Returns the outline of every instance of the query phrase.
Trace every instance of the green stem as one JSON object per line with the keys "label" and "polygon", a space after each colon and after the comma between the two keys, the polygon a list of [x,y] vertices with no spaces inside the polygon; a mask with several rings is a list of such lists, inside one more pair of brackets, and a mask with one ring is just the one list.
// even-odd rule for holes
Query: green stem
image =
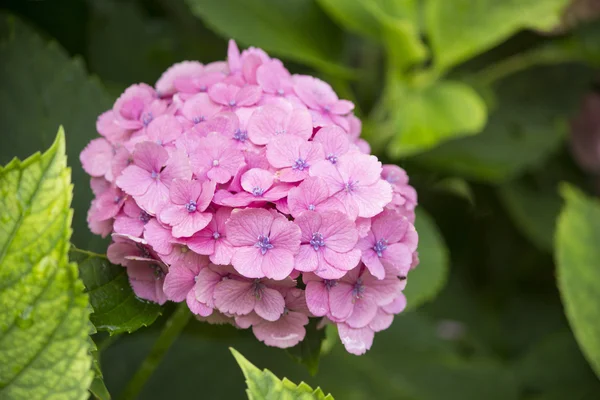
{"label": "green stem", "polygon": [[99,343],[97,345],[98,352],[101,353],[107,349],[111,345],[121,337],[121,334],[114,334],[107,337]]}
{"label": "green stem", "polygon": [[120,397],[122,400],[132,400],[137,398],[141,392],[146,382],[156,369],[167,352],[176,339],[187,324],[192,314],[187,307],[187,303],[182,301],[166,323],[164,327],[150,352],[125,389]]}

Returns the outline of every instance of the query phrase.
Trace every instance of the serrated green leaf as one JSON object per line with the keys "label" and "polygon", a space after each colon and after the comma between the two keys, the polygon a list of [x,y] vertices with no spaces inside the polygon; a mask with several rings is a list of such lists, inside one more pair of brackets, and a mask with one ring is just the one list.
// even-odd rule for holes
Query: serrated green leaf
{"label": "serrated green leaf", "polygon": [[72,196],[69,170],[66,165],[64,132],[61,127],[54,143],[46,153],[33,155],[23,162],[16,159],[0,169],[0,311],[0,398],[40,400],[49,398],[84,399],[92,379],[89,333],[89,313],[88,298],[78,277],[77,265],[68,261],[68,255],[72,213],[70,206]]}
{"label": "serrated green leaf", "polygon": [[97,136],[95,126],[98,115],[111,107],[110,99],[96,79],[90,79],[80,59],[71,60],[64,50],[55,43],[46,43],[35,31],[15,17],[0,13],[0,88],[0,120],[4,132],[2,145],[0,149],[0,164],[8,162],[14,156],[25,157],[41,148],[49,147],[55,139],[53,135],[59,125],[63,125],[66,131],[68,163],[72,170],[72,180],[74,184],[73,206],[74,210],[73,227],[73,243],[84,248],[100,251],[106,247],[105,241],[90,232],[87,225],[86,216],[93,195],[89,187],[89,177],[82,168],[79,159],[79,154],[91,139]]}
{"label": "serrated green leaf", "polygon": [[486,105],[474,89],[460,82],[442,81],[425,88],[412,88],[405,86],[399,82],[391,88],[392,92],[386,106],[392,119],[384,126],[384,132],[393,136],[388,148],[388,153],[396,158],[424,151],[450,139],[478,133],[482,130],[485,124],[487,115]]}
{"label": "serrated green leaf", "polygon": [[561,13],[570,0],[475,0],[426,0],[424,13],[427,32],[435,57],[436,64],[439,69],[446,69],[460,63],[497,45],[521,29],[532,28],[542,30],[548,30],[559,24]]}
{"label": "serrated green leaf", "polygon": [[418,250],[420,262],[418,266],[408,274],[408,281],[404,293],[407,298],[407,308],[411,309],[417,307],[426,302],[433,300],[437,294],[441,291],[447,279],[449,266],[449,258],[448,251],[433,219],[422,209],[418,208],[416,213],[415,226],[419,236]]}
{"label": "serrated green leaf", "polygon": [[[92,370],[94,374],[94,378],[89,388],[90,393],[98,400],[111,400],[110,394],[104,382],[104,378],[101,370],[99,357],[100,355],[96,345],[94,341],[90,337],[91,347],[91,352],[93,359]],[[96,329],[93,327],[93,333],[96,333]]]}
{"label": "serrated green leaf", "polygon": [[90,319],[98,330],[107,331],[112,335],[117,333],[132,332],[142,327],[151,325],[161,313],[162,308],[158,304],[140,299],[134,293],[129,282],[126,269],[121,266],[111,264],[105,256],[76,249],[72,249],[70,256],[71,260],[78,263],[80,276],[84,284],[94,311]]}
{"label": "serrated green leaf", "polygon": [[415,157],[415,161],[426,166],[479,181],[490,181],[497,182],[507,180],[541,163],[559,147],[566,135],[570,114],[580,102],[580,96],[588,89],[593,75],[589,69],[578,66],[554,66],[534,68],[498,82],[496,103],[498,107],[490,113],[490,117],[484,130],[476,136],[449,141],[436,148]]}
{"label": "serrated green leaf", "polygon": [[314,400],[334,400],[330,393],[326,397],[320,387],[313,390],[310,386],[303,382],[297,385],[285,378],[281,380],[275,376],[272,372],[266,369],[260,370],[234,349],[230,349],[242,371],[246,380],[248,386],[247,393],[249,400]]}
{"label": "serrated green leaf", "polygon": [[336,56],[340,54],[341,32],[321,11],[312,0],[221,0],[217,2],[210,0],[186,0],[192,12],[218,33],[228,38],[233,38],[246,45],[258,46],[269,52],[296,61],[308,64],[325,72],[335,75],[349,76],[350,71],[337,63]]}
{"label": "serrated green leaf", "polygon": [[316,318],[312,318],[306,328],[306,336],[299,344],[286,350],[294,360],[306,366],[310,374],[314,376],[318,370],[322,344],[325,338],[325,328],[317,329],[318,321]]}
{"label": "serrated green leaf", "polygon": [[565,205],[558,219],[555,240],[555,255],[557,266],[557,282],[565,308],[565,312],[578,343],[587,359],[598,376],[600,375],[600,268],[598,268],[600,257],[600,202],[596,199],[589,198],[577,189],[567,184],[563,184],[561,192],[565,200]]}

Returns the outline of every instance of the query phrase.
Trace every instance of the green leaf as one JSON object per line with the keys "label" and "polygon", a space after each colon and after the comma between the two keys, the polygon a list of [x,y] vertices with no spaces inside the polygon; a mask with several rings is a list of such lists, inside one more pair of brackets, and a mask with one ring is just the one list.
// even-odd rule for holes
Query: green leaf
{"label": "green leaf", "polygon": [[481,181],[490,181],[495,182],[507,180],[541,163],[560,146],[567,132],[570,114],[580,102],[580,96],[588,90],[592,75],[591,71],[586,68],[577,66],[554,66],[536,68],[514,75],[509,78],[499,81],[496,89],[497,99],[497,108],[493,111],[483,132],[473,137],[457,139],[446,143],[414,158],[416,162],[426,165],[431,168]]}
{"label": "green leaf", "polygon": [[297,345],[286,350],[294,360],[306,366],[310,374],[314,376],[318,372],[319,366],[319,361],[322,345],[325,338],[325,328],[317,329],[318,319],[312,318],[306,328],[306,335],[303,341]]}
{"label": "green leaf", "polygon": [[105,256],[73,248],[70,253],[71,260],[78,263],[80,276],[84,284],[94,311],[90,318],[95,327],[101,331],[108,331],[111,335],[126,332],[130,333],[142,327],[151,325],[161,313],[162,308],[158,304],[146,301],[136,297],[130,285],[125,267],[111,264]]}
{"label": "green leaf", "polygon": [[230,349],[242,371],[246,380],[248,387],[246,391],[249,400],[277,399],[302,400],[333,400],[332,394],[325,395],[319,387],[314,390],[308,385],[302,381],[298,386],[285,378],[281,380],[275,376],[272,372],[266,369],[262,371],[255,366],[234,349]]}
{"label": "green leaf", "polygon": [[452,138],[476,134],[482,130],[486,121],[486,107],[484,102],[472,88],[460,82],[443,81],[424,88],[410,88],[399,83],[392,88],[392,94],[386,106],[393,118],[382,130],[393,136],[387,152],[394,157],[400,157],[424,151]]}
{"label": "green leaf", "polygon": [[206,24],[220,34],[227,38],[231,37],[246,45],[258,46],[269,52],[296,61],[308,64],[327,73],[346,76],[351,75],[347,68],[339,65],[336,58],[340,53],[341,33],[323,13],[312,0],[221,0],[216,2],[211,0],[186,0],[194,14],[203,19]]}
{"label": "green leaf", "polygon": [[[111,396],[104,382],[104,378],[101,370],[99,357],[100,355],[96,345],[94,341],[90,337],[91,347],[91,353],[93,358],[93,362],[92,369],[94,373],[94,378],[89,388],[89,390],[94,397],[99,400],[111,400]],[[97,333],[95,329],[93,329],[93,333]]]}
{"label": "green leaf", "polygon": [[66,166],[64,133],[61,127],[54,143],[44,155],[37,153],[22,162],[16,159],[0,169],[0,310],[0,398],[13,399],[46,399],[59,396],[64,399],[83,399],[92,380],[89,334],[89,315],[88,298],[78,277],[77,265],[68,261],[69,240],[71,233],[70,225],[72,214],[70,209],[71,195],[70,171]]}
{"label": "green leaf", "polygon": [[597,264],[600,259],[600,202],[596,199],[589,198],[577,189],[564,183],[560,190],[566,203],[558,219],[555,239],[558,286],[561,294],[567,317],[578,343],[587,359],[598,376],[600,376],[600,271]]}
{"label": "green leaf", "polygon": [[442,290],[447,279],[449,264],[449,260],[448,251],[434,221],[427,213],[420,208],[418,208],[416,213],[415,226],[419,236],[419,241],[418,250],[420,262],[418,266],[408,274],[408,281],[404,293],[407,298],[407,306],[409,309],[417,307],[426,302],[433,300],[438,293]]}
{"label": "green leaf", "polygon": [[0,14],[0,99],[0,119],[4,133],[3,143],[0,147],[0,164],[8,162],[14,156],[25,157],[41,148],[49,147],[54,139],[53,134],[62,123],[67,133],[67,158],[72,171],[72,180],[74,184],[73,203],[74,212],[73,227],[73,240],[76,245],[101,252],[106,246],[105,241],[89,232],[86,220],[87,211],[92,199],[92,193],[89,187],[89,177],[82,168],[79,159],[79,154],[91,139],[97,136],[95,125],[98,115],[111,107],[111,101],[97,80],[89,78],[80,59],[71,60],[63,49],[53,42],[48,44],[27,25],[14,17]]}
{"label": "green leaf", "polygon": [[556,217],[559,213],[561,206],[561,201],[555,190],[540,190],[518,181],[502,185],[499,189],[500,198],[515,224],[523,233],[528,238],[539,248],[546,251],[552,251]]}
{"label": "green leaf", "polygon": [[388,57],[392,58],[395,65],[405,67],[423,61],[427,55],[427,50],[420,38],[418,28],[418,8],[415,0],[317,0],[321,7],[337,22],[349,30],[387,44]]}
{"label": "green leaf", "polygon": [[570,0],[479,0],[475,2],[471,0],[426,0],[425,5],[425,22],[438,69],[446,69],[458,64],[499,44],[520,30],[530,28],[542,30],[549,30],[559,23],[562,12]]}

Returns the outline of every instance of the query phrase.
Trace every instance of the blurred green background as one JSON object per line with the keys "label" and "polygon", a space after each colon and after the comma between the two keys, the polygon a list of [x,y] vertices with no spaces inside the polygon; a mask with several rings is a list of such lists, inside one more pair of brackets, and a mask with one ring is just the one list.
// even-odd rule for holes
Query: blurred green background
{"label": "blurred green background", "polygon": [[[598,177],[581,169],[569,150],[570,121],[579,110],[583,97],[595,91],[600,63],[600,6],[596,0],[42,0],[0,0],[0,122],[3,130],[0,163],[49,147],[60,124],[64,124],[74,187],[74,245],[103,253],[107,242],[90,234],[84,221],[91,197],[87,176],[79,165],[78,153],[96,135],[95,120],[127,86],[141,81],[153,84],[167,67],[182,60],[216,61],[226,58],[227,38],[235,38],[241,46],[257,46],[284,60],[291,72],[313,74],[331,83],[340,96],[354,101],[363,124],[363,134],[380,160],[405,167],[419,195],[420,266],[408,276],[409,310],[397,317],[391,328],[376,335],[373,349],[361,358],[347,354],[339,342],[323,355],[315,377],[283,351],[259,344],[248,331],[191,322],[142,392],[141,399],[244,398],[244,380],[227,348],[234,347],[260,368],[268,368],[277,375],[321,387],[338,399],[600,399],[600,383],[579,349],[564,312],[556,281],[554,254],[554,227],[562,202],[557,189],[560,181],[568,181],[595,196],[600,190]],[[109,338],[100,333],[101,362],[107,387],[116,398],[150,348],[173,307],[167,306],[155,324],[132,334]]]}

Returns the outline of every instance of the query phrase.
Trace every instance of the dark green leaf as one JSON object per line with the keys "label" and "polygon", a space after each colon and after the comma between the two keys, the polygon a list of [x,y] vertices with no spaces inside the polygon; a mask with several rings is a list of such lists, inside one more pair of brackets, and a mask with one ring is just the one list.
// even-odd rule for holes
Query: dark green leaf
{"label": "dark green leaf", "polygon": [[565,184],[560,189],[566,203],[558,219],[555,240],[558,285],[565,308],[565,312],[577,340],[585,356],[598,376],[600,376],[600,271],[597,264],[600,259],[600,202],[596,199],[589,198],[577,189]]}
{"label": "dark green leaf", "polygon": [[336,56],[340,54],[341,33],[323,13],[312,0],[221,0],[216,2],[211,0],[186,0],[194,14],[202,18],[207,25],[226,38],[232,38],[248,46],[256,46],[277,55],[308,64],[314,67],[335,75],[348,75],[348,70],[337,63]]}
{"label": "dark green leaf", "polygon": [[325,395],[319,387],[314,390],[304,382],[297,385],[285,378],[281,380],[275,376],[272,372],[266,369],[262,371],[252,364],[237,351],[231,348],[231,351],[243,372],[248,388],[246,392],[248,396],[249,400],[276,399],[303,400],[333,400],[332,394]]}
{"label": "dark green leaf", "polygon": [[436,169],[482,181],[501,181],[509,179],[542,162],[562,143],[568,127],[568,119],[571,113],[579,103],[580,97],[589,86],[592,76],[590,70],[582,67],[568,66],[557,66],[532,69],[503,80],[497,86],[497,107],[491,114],[485,129],[477,136],[455,140],[416,157],[415,161]]}
{"label": "dark green leaf", "polygon": [[[89,390],[94,397],[99,400],[111,400],[110,393],[106,387],[100,365],[100,361],[99,359],[100,355],[96,345],[90,337],[91,347],[91,353],[93,358],[93,362],[92,369],[94,373],[94,378],[89,388]],[[93,331],[95,334],[96,330],[94,327]]]}
{"label": "dark green leaf", "polygon": [[322,343],[325,338],[325,328],[317,329],[318,319],[313,318],[306,327],[306,335],[303,341],[297,345],[288,349],[287,350],[291,357],[308,368],[310,374],[315,375],[318,370]]}
{"label": "dark green leaf", "polygon": [[146,301],[136,297],[130,285],[125,267],[111,264],[104,256],[77,249],[73,249],[70,254],[71,260],[78,263],[81,278],[89,295],[90,301],[94,311],[90,318],[95,327],[101,331],[107,331],[111,334],[127,332],[132,332],[142,327],[151,325],[161,313],[161,308],[158,304]]}
{"label": "dark green leaf", "polygon": [[460,63],[497,45],[521,29],[532,28],[543,30],[548,30],[559,24],[562,11],[570,0],[480,0],[476,2],[469,0],[426,0],[425,5],[425,17],[427,32],[433,48],[438,68],[445,69]]}
{"label": "dark green leaf", "polygon": [[404,292],[407,298],[407,308],[415,308],[424,303],[432,300],[442,289],[447,279],[449,263],[448,251],[441,236],[434,222],[426,212],[419,208],[417,211],[415,226],[419,236],[419,242],[418,249],[420,262],[418,266],[409,273],[407,285]]}
{"label": "dark green leaf", "polygon": [[68,259],[69,241],[71,234],[71,190],[70,171],[66,166],[65,137],[62,126],[54,143],[44,155],[37,153],[22,162],[15,158],[5,167],[0,167],[0,310],[0,399],[46,399],[59,396],[64,399],[80,399],[85,397],[92,378],[89,333],[89,313],[88,298],[78,277],[77,266]]}
{"label": "dark green leaf", "polygon": [[91,139],[97,136],[95,124],[98,115],[112,106],[110,100],[96,79],[89,79],[80,59],[73,60],[55,43],[47,44],[28,26],[13,17],[0,14],[0,97],[0,122],[5,133],[0,151],[0,163],[8,162],[14,156],[23,157],[51,144],[54,138],[53,134],[62,123],[67,133],[67,155],[74,186],[74,197],[73,242],[79,246],[100,251],[105,250],[105,242],[88,231],[86,217],[92,196],[89,186],[89,177],[82,168],[79,159],[79,154]]}

